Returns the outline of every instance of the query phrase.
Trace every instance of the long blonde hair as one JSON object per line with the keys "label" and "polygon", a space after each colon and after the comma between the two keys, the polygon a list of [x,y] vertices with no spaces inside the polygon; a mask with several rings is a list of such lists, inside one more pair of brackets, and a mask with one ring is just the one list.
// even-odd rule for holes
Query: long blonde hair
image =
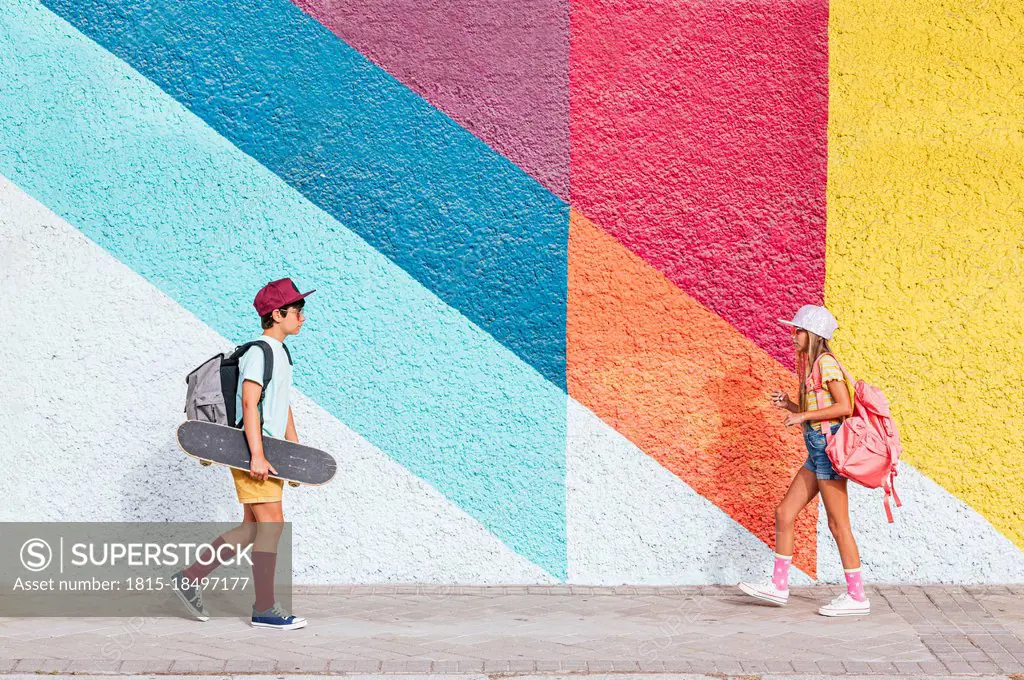
{"label": "long blonde hair", "polygon": [[799,381],[799,408],[804,409],[806,402],[806,379],[819,357],[823,354],[832,352],[828,340],[810,331],[803,329],[808,335],[808,347],[806,352],[797,352],[797,366]]}

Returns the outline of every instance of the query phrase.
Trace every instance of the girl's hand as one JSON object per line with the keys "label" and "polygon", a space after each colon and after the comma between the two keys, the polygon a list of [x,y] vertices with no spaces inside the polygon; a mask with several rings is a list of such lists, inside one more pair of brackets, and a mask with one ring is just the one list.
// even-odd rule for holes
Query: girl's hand
{"label": "girl's hand", "polygon": [[770,395],[773,405],[779,408],[787,409],[791,401],[788,394],[779,390],[773,390]]}
{"label": "girl's hand", "polygon": [[784,424],[787,426],[799,425],[805,422],[807,418],[805,413],[792,413],[785,419]]}

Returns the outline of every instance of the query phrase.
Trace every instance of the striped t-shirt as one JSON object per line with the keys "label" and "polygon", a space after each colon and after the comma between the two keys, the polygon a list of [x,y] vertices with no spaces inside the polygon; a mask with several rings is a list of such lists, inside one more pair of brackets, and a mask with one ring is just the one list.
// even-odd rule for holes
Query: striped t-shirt
{"label": "striped t-shirt", "polygon": [[[806,391],[804,407],[804,411],[809,411],[827,408],[835,403],[827,387],[828,382],[837,380],[845,382],[845,377],[837,360],[832,355],[823,355],[818,359],[818,364],[821,374],[822,391],[820,395],[814,391],[814,384],[809,374],[806,380]],[[840,420],[830,420],[828,421],[809,421],[810,426],[817,431],[821,431],[821,424],[826,423],[830,428]]]}

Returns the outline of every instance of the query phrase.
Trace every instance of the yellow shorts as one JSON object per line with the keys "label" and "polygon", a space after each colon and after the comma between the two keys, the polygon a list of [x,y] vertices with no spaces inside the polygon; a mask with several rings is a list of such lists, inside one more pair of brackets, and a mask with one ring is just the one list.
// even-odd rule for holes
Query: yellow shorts
{"label": "yellow shorts", "polygon": [[282,498],[283,480],[270,478],[264,481],[255,480],[251,478],[248,471],[230,468],[239,502],[243,504],[281,502]]}

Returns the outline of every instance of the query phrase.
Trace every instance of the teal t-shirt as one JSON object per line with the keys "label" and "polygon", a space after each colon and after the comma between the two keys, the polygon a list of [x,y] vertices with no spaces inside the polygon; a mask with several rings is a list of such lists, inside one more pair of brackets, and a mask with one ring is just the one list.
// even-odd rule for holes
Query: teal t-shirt
{"label": "teal t-shirt", "polygon": [[[283,438],[288,425],[288,414],[291,401],[292,371],[284,346],[281,342],[264,334],[258,339],[269,344],[273,352],[273,373],[268,385],[263,386],[264,396],[262,408],[263,416],[263,433],[268,436]],[[239,379],[236,402],[236,413],[242,414],[242,391],[244,381],[249,380],[263,385],[264,362],[263,350],[257,346],[248,349],[239,362]]]}

